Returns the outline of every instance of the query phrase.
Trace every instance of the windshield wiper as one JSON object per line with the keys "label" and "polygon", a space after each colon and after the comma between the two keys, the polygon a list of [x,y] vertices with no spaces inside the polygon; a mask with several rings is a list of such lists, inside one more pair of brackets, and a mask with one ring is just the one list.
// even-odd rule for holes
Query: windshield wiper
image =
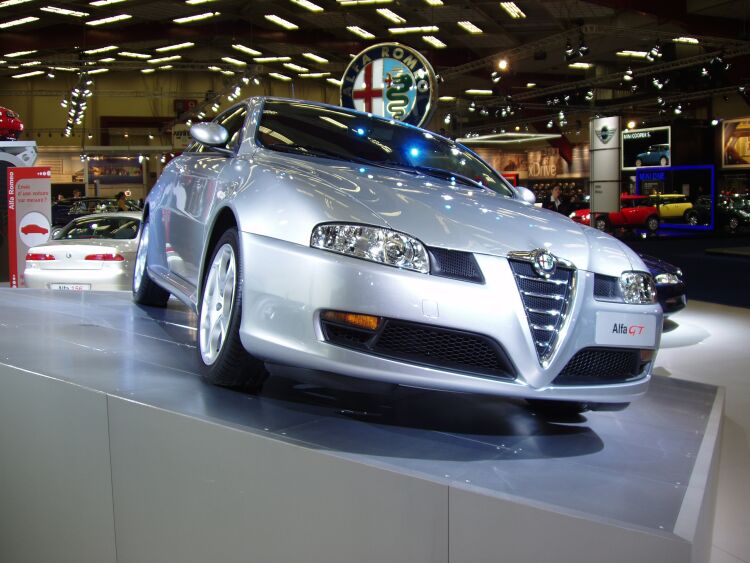
{"label": "windshield wiper", "polygon": [[449,180],[461,181],[462,183],[481,188],[488,188],[479,182],[468,177],[448,170],[426,166],[415,165],[410,167],[413,169],[428,175]]}

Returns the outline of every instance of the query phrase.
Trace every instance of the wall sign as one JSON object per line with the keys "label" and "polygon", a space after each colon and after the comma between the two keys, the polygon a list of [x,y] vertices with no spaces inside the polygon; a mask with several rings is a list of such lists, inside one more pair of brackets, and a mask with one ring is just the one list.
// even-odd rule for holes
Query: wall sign
{"label": "wall sign", "polygon": [[750,118],[746,118],[724,121],[722,124],[722,168],[750,168]]}
{"label": "wall sign", "polygon": [[671,141],[671,127],[661,127],[626,130],[622,132],[622,153],[621,166],[623,170],[634,170],[638,168],[650,166],[672,166]]}
{"label": "wall sign", "polygon": [[427,121],[434,108],[437,97],[437,84],[434,71],[428,61],[418,52],[407,46],[396,43],[382,43],[368,48],[357,55],[351,62],[343,75],[341,87],[341,106],[351,108],[418,126]]}
{"label": "wall sign", "polygon": [[23,269],[25,265],[25,257],[29,248],[47,243],[51,233],[51,170],[47,167],[12,167],[7,169],[9,271],[10,287],[23,287]]}

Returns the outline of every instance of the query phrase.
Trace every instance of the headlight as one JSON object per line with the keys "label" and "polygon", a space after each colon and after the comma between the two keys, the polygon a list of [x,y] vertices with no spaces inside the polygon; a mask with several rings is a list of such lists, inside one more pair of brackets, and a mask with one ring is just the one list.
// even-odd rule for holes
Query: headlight
{"label": "headlight", "polygon": [[392,266],[416,271],[422,273],[429,273],[429,259],[423,244],[419,241],[407,235],[388,229],[361,225],[343,224],[323,224],[314,228],[311,238],[311,246]]}
{"label": "headlight", "polygon": [[656,276],[655,279],[657,284],[678,284],[681,282],[677,274],[671,273],[663,273]]}
{"label": "headlight", "polygon": [[620,277],[620,285],[624,302],[631,304],[652,304],[656,302],[656,289],[653,278],[650,274],[642,272],[629,271],[623,273]]}

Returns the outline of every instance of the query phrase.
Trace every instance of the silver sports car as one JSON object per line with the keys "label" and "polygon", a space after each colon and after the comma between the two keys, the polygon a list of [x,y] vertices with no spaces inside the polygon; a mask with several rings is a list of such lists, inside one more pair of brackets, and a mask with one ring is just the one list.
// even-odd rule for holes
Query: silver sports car
{"label": "silver sports car", "polygon": [[31,248],[26,255],[26,266],[24,272],[25,287],[59,290],[130,290],[141,222],[141,212],[118,212],[88,215],[75,219],[54,234],[51,240],[43,245]]}
{"label": "silver sports car", "polygon": [[198,349],[206,379],[220,385],[259,389],[273,364],[416,387],[511,396],[579,410],[625,405],[645,392],[661,334],[662,316],[652,277],[638,256],[619,241],[597,230],[572,223],[566,216],[534,207],[531,191],[511,186],[468,148],[425,130],[343,108],[304,101],[258,97],[241,102],[210,122],[192,126],[193,145],[169,164],[146,200],[143,230],[132,281],[136,303],[163,306],[171,293],[198,312]]}

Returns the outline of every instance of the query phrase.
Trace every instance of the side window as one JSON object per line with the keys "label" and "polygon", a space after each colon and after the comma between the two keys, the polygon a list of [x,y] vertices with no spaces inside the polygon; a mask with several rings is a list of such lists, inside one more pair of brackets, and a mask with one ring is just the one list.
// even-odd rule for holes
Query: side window
{"label": "side window", "polygon": [[225,146],[226,149],[234,151],[238,148],[242,140],[242,132],[248,110],[244,104],[230,109],[216,118],[215,121],[223,126],[229,132],[228,140]]}

